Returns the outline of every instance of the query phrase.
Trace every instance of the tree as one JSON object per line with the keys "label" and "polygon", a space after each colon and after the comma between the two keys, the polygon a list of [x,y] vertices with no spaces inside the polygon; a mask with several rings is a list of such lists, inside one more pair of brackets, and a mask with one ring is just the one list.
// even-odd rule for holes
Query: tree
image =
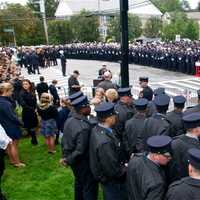
{"label": "tree", "polygon": [[165,12],[180,11],[182,10],[181,3],[179,0],[152,0],[152,4],[153,2],[161,11],[161,12],[165,13]]}
{"label": "tree", "polygon": [[162,36],[164,40],[174,40],[176,35],[179,35],[184,38],[188,38],[192,40],[197,39],[198,39],[199,35],[199,28],[198,24],[194,21],[190,19],[187,18],[186,14],[181,12],[176,12],[178,13],[173,13],[171,16],[171,23],[169,24],[164,25],[162,32]]}
{"label": "tree", "polygon": [[42,36],[42,30],[38,30],[41,24],[39,20],[33,15],[32,10],[26,6],[22,6],[21,4],[7,4],[6,8],[2,10],[1,9],[0,18],[0,33],[2,40],[6,43],[13,41],[12,34],[7,34],[2,31],[6,28],[14,28],[16,34],[17,44],[20,45],[31,45],[38,44],[38,37],[41,43],[43,39]]}
{"label": "tree", "polygon": [[74,37],[75,35],[76,40],[78,40],[82,42],[87,42],[98,41],[99,39],[99,29],[98,31],[99,25],[99,21],[97,16],[93,16],[90,12],[83,10],[80,14],[72,16],[71,19],[72,26]]}
{"label": "tree", "polygon": [[49,25],[48,23],[49,29],[49,35],[50,43],[53,44],[65,44],[73,41],[73,33],[71,23],[69,20],[52,20],[54,21],[49,21]]}
{"label": "tree", "polygon": [[[45,5],[46,15],[47,19],[49,17],[54,17],[56,10],[58,6],[59,2],[58,0],[45,0]],[[38,12],[40,12],[40,8],[39,3],[38,5],[39,0],[28,0],[28,4],[27,2],[28,7],[30,7],[33,11]],[[37,15],[39,16],[38,13]]]}
{"label": "tree", "polygon": [[[139,17],[135,15],[129,14],[128,18],[129,32],[129,40],[131,40],[131,41],[140,36],[141,36],[142,32],[142,23]],[[120,26],[120,17],[118,16],[116,16],[111,18],[109,23],[108,26],[108,38],[114,38],[115,40],[115,41],[119,42],[121,37]]]}
{"label": "tree", "polygon": [[171,14],[171,23],[169,24],[164,25],[163,30],[163,36],[162,34],[163,39],[168,40],[174,40],[176,35],[181,35],[182,38],[183,36],[185,31],[186,25],[188,21],[186,14],[181,12],[175,12]]}
{"label": "tree", "polygon": [[144,32],[144,36],[151,38],[156,38],[160,37],[161,32],[162,28],[162,22],[159,18],[153,17],[149,19],[148,19],[145,25]]}
{"label": "tree", "polygon": [[141,36],[142,32],[142,23],[139,17],[135,15],[130,14],[128,18],[129,30],[129,40],[131,41]]}
{"label": "tree", "polygon": [[184,35],[185,38],[188,38],[192,40],[196,40],[199,39],[199,27],[198,23],[193,20],[189,20],[189,22],[187,24]]}
{"label": "tree", "polygon": [[116,41],[119,42],[121,37],[120,36],[120,17],[118,16],[114,16],[116,17],[111,17],[108,24],[108,36],[106,37],[111,38],[113,38],[115,42]]}

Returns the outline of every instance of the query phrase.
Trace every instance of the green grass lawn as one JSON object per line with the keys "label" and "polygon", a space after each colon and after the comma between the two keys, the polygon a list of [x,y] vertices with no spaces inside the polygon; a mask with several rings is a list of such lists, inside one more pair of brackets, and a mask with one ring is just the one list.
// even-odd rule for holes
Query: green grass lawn
{"label": "green grass lawn", "polygon": [[48,154],[46,147],[44,143],[44,138],[40,137],[38,146],[32,146],[30,143],[30,139],[26,138],[21,140],[19,148],[21,160],[25,162],[27,166],[24,168],[19,169],[12,167],[6,158],[6,169],[2,181],[2,189],[8,199],[9,200],[74,200],[73,187],[73,175],[71,169],[60,166],[59,162],[60,156],[61,158],[60,146],[57,146],[57,154],[53,155]]}

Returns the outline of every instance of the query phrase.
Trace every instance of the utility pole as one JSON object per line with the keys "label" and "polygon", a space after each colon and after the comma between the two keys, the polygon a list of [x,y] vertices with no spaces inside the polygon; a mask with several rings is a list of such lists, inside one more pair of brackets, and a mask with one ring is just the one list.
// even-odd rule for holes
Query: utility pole
{"label": "utility pole", "polygon": [[41,11],[43,21],[44,27],[45,36],[47,45],[49,44],[48,29],[46,17],[45,4],[44,0],[40,0],[39,5],[40,3],[40,13]]}
{"label": "utility pole", "polygon": [[122,54],[121,61],[121,87],[129,87],[129,66],[128,62],[129,56],[129,52],[128,35],[128,11],[129,7],[128,4],[128,0],[120,0],[120,15],[121,33],[121,50]]}

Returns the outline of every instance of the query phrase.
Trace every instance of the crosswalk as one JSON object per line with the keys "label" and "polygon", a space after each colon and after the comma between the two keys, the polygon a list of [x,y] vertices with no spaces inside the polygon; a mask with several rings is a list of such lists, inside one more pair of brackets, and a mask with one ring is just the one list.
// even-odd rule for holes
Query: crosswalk
{"label": "crosswalk", "polygon": [[[164,87],[166,91],[166,93],[172,97],[178,95],[184,95],[187,99],[187,106],[191,106],[195,104],[197,100],[197,90],[200,89],[200,78],[196,77],[190,77],[192,78],[185,79],[171,80],[159,82],[154,82],[150,83],[150,86],[154,89],[158,88],[159,87]],[[45,81],[49,84],[51,84],[52,80],[57,80],[58,82],[57,86],[58,90],[60,96],[63,97],[68,95],[68,81],[69,75],[65,77],[62,76],[62,71],[61,73],[60,67],[56,66],[56,67],[47,68],[43,69],[40,70],[43,77],[44,75]],[[39,83],[39,77],[40,75],[28,75],[25,69],[22,69],[22,73],[24,77],[29,79],[36,84]],[[86,85],[88,86],[82,88],[83,92],[91,98],[92,98],[92,85]],[[135,86],[132,86],[132,90],[134,97],[137,97],[141,88],[138,86],[133,85]]]}
{"label": "crosswalk", "polygon": [[[188,79],[186,79],[172,80],[160,82],[154,82],[149,85],[153,88],[151,89],[157,89],[155,88],[161,87],[165,88],[166,93],[172,97],[178,95],[182,95],[186,97],[187,101],[187,107],[195,105],[197,101],[197,90],[199,90],[200,88],[200,78],[196,77],[192,77]],[[137,95],[141,89],[138,87],[134,87],[133,85],[133,94]]]}

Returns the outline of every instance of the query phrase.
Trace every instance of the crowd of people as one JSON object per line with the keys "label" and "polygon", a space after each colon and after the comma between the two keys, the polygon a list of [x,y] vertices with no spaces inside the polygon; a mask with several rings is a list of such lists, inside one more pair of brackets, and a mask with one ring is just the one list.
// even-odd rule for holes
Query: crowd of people
{"label": "crowd of people", "polygon": [[[63,75],[66,76],[66,59],[86,59],[101,60],[108,61],[117,62],[121,60],[121,49],[119,43],[113,43],[92,42],[88,43],[75,43],[63,45],[55,46],[22,47],[16,50],[16,58],[18,65],[22,67],[26,67],[29,74],[34,73],[40,73],[39,68],[41,68],[58,65],[57,60],[60,57]],[[169,42],[162,42],[156,41],[154,42],[135,42],[129,44],[129,63],[153,67],[188,74],[194,75],[196,72],[195,64],[200,60],[200,41],[191,41]]]}
{"label": "crowd of people", "polygon": [[[137,42],[129,44],[129,63],[131,63],[153,67],[167,70],[180,72],[188,74],[195,74],[195,62],[199,61],[200,51],[200,41],[192,41],[190,42],[182,41],[180,42],[149,42],[145,43]],[[85,59],[89,59],[110,61],[114,61],[116,62],[120,60],[121,52],[120,43],[77,43],[73,44],[68,44],[63,47],[66,58]]]}
{"label": "crowd of people", "polygon": [[[4,154],[7,153],[11,165],[17,168],[26,167],[26,164],[21,161],[18,146],[24,132],[30,136],[32,145],[38,145],[38,133],[44,136],[49,156],[56,153],[55,145],[61,143],[62,154],[59,163],[71,168],[75,177],[74,191],[76,200],[97,200],[99,184],[101,186],[105,200],[143,200],[154,200],[199,199],[200,191],[200,90],[198,92],[198,104],[191,108],[185,108],[186,100],[184,96],[177,96],[173,97],[174,106],[173,110],[169,111],[170,98],[165,92],[165,88],[158,88],[154,91],[148,86],[149,77],[140,77],[139,82],[141,89],[137,99],[132,98],[131,88],[123,88],[112,82],[112,72],[104,65],[98,74],[100,81],[96,87],[94,98],[90,100],[83,94],[78,79],[79,73],[76,69],[68,80],[69,94],[66,98],[59,98],[56,88],[57,81],[53,80],[50,86],[45,82],[44,77],[40,76],[40,83],[35,85],[27,79],[21,78],[15,65],[12,60],[12,52],[4,50],[0,59],[0,75],[1,79],[0,88],[0,178],[3,174],[4,168]],[[5,200],[5,197],[0,190],[0,200]],[[65,54],[65,50],[59,52]]]}

